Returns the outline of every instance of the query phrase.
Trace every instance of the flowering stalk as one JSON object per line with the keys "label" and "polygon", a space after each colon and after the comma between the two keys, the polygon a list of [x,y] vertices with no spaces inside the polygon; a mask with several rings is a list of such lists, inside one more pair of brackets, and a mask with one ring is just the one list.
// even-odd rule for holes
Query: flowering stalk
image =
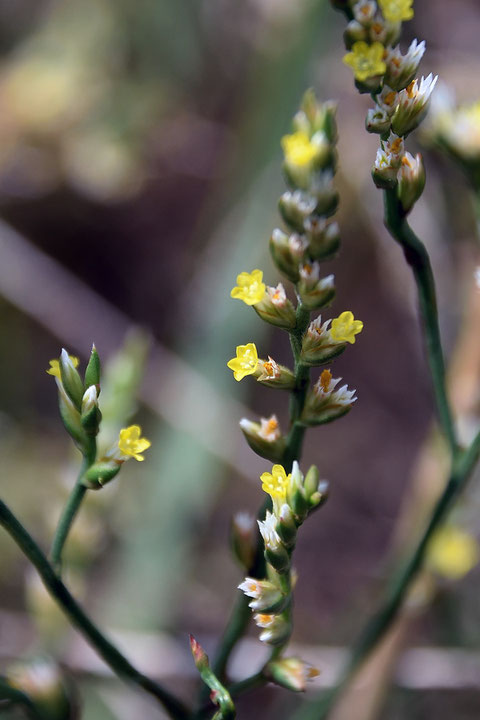
{"label": "flowering stalk", "polygon": [[66,429],[82,454],[82,463],[76,483],[68,499],[59,521],[52,543],[51,558],[57,573],[61,573],[62,552],[72,525],[88,489],[99,489],[117,475],[123,463],[131,457],[141,461],[145,458],[140,454],[150,446],[150,442],[141,436],[141,429],[136,425],[121,429],[118,442],[107,452],[106,456],[97,460],[97,446],[96,437],[99,431],[102,416],[98,404],[98,397],[100,393],[100,358],[94,345],[82,380],[77,370],[79,360],[70,355],[63,349],[59,360],[51,360],[47,373],[55,377],[59,393],[59,404],[61,416]]}
{"label": "flowering stalk", "polygon": [[[253,342],[238,346],[235,357],[228,364],[238,382],[249,374],[266,386],[290,392],[289,431],[283,436],[277,417],[263,418],[258,422],[243,419],[240,424],[249,445],[259,455],[275,463],[271,473],[262,474],[262,487],[270,497],[262,506],[258,520],[261,536],[253,566],[245,566],[248,576],[240,586],[255,613],[254,619],[262,630],[260,639],[272,645],[271,659],[260,672],[231,687],[234,695],[269,680],[298,691],[313,674],[301,660],[281,657],[291,634],[294,578],[291,562],[298,529],[310,513],[326,500],[326,484],[320,482],[317,469],[312,467],[305,477],[299,467],[303,438],[307,427],[329,422],[348,412],[356,398],[346,385],[336,391],[338,381],[325,369],[312,387],[310,383],[310,368],[327,364],[354,341],[363,326],[348,310],[333,320],[312,319],[312,313],[330,305],[335,296],[334,275],[320,277],[320,262],[335,256],[340,243],[337,223],[330,220],[338,205],[338,195],[332,184],[336,163],[336,137],[335,108],[330,102],[320,106],[310,90],[305,96],[300,110],[294,118],[294,132],[281,140],[284,153],[284,170],[289,188],[280,198],[279,209],[287,230],[275,229],[271,235],[270,248],[274,263],[295,288],[296,306],[288,299],[283,283],[269,288],[263,281],[263,272],[257,269],[240,273],[231,295],[253,307],[262,320],[289,332],[294,364],[293,370],[278,364],[273,358],[261,359]],[[245,630],[249,615],[246,598],[239,598],[213,666],[216,675],[222,680],[230,653]]]}

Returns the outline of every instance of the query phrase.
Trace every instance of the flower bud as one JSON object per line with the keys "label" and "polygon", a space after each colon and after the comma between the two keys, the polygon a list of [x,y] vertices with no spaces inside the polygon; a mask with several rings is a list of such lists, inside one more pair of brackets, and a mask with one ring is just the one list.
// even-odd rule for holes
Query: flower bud
{"label": "flower bud", "polygon": [[260,634],[259,639],[264,642],[274,645],[278,645],[282,644],[287,640],[291,633],[291,624],[285,614],[273,615],[275,614],[265,614],[262,613],[254,615],[254,620],[259,627],[264,628],[263,632]]}
{"label": "flower bud", "polygon": [[62,350],[59,362],[61,381],[66,393],[78,410],[81,410],[81,404],[84,391],[83,383],[71,357],[70,357],[65,349]]}
{"label": "flower bud", "polygon": [[237,587],[243,591],[246,596],[254,599],[249,603],[249,607],[256,612],[269,613],[275,613],[280,612],[285,608],[285,603],[288,599],[275,584],[267,580],[258,580],[254,578],[247,577],[244,582]]}
{"label": "flower bud", "polygon": [[330,319],[322,323],[321,315],[310,323],[304,336],[302,342],[301,357],[302,363],[312,366],[317,366],[326,363],[343,352],[346,346],[346,343],[334,339],[329,331]]}
{"label": "flower bud", "polygon": [[347,50],[351,50],[354,44],[359,41],[366,41],[368,37],[368,30],[361,23],[356,20],[351,20],[346,27],[343,34],[343,38],[345,46]]}
{"label": "flower bud", "polygon": [[397,179],[398,169],[391,164],[390,157],[385,150],[379,148],[377,151],[376,159],[371,171],[373,180],[377,188],[382,189],[391,189],[395,187],[397,183]]}
{"label": "flower bud", "polygon": [[319,671],[315,668],[299,658],[292,657],[282,658],[269,662],[266,669],[266,674],[272,682],[295,692],[301,692],[305,690],[307,682],[314,679],[319,675]]}
{"label": "flower bud", "polygon": [[300,280],[298,284],[298,292],[305,308],[309,310],[315,310],[326,306],[331,303],[335,296],[334,275],[332,274],[320,280],[318,279],[319,271],[318,262],[312,264],[308,263],[302,266],[299,272],[300,276]]}
{"label": "flower bud", "polygon": [[242,568],[248,572],[253,566],[256,554],[257,536],[257,528],[255,518],[247,512],[237,512],[232,518],[230,535],[232,552]]}
{"label": "flower bud", "polygon": [[82,484],[91,489],[98,490],[112,480],[117,475],[120,470],[122,463],[113,459],[111,460],[101,460],[93,464],[87,471],[82,480]]}
{"label": "flower bud", "polygon": [[91,385],[85,392],[82,399],[82,404],[81,423],[88,435],[93,436],[97,435],[101,418],[101,414],[98,405],[98,395],[97,386]]}
{"label": "flower bud", "polygon": [[31,661],[17,662],[9,667],[6,672],[6,680],[9,686],[21,691],[30,699],[39,715],[54,720],[70,720],[76,716],[71,686],[66,682],[57,664],[46,658],[37,658]]}
{"label": "flower bud", "polygon": [[311,426],[323,424],[330,422],[347,413],[351,408],[352,404],[356,401],[355,390],[348,390],[347,384],[343,386],[338,390],[335,389],[341,378],[333,379],[329,370],[324,370],[321,374],[319,379],[307,396],[304,410],[301,417],[301,421],[305,424]]}
{"label": "flower bud", "polygon": [[284,573],[288,571],[290,566],[290,559],[287,551],[284,546],[276,529],[277,521],[275,515],[267,511],[266,516],[264,521],[258,521],[258,525],[264,542],[266,559],[279,574]]}
{"label": "flower bud", "polygon": [[400,136],[405,136],[415,129],[422,121],[428,111],[429,101],[438,78],[430,73],[426,78],[422,77],[419,84],[418,79],[414,80],[403,90],[399,94],[398,104],[392,119],[392,128],[395,133]]}
{"label": "flower bud", "polygon": [[315,196],[317,200],[316,213],[320,215],[330,216],[337,210],[339,201],[339,195],[333,185],[333,169],[329,169],[319,173],[317,173],[310,188],[311,194]]}
{"label": "flower bud", "polygon": [[291,390],[295,385],[295,377],[292,371],[284,366],[278,364],[269,356],[268,361],[259,359],[257,365],[254,375],[261,384],[278,389]]}
{"label": "flower bud", "polygon": [[304,477],[301,472],[297,461],[294,461],[292,468],[289,485],[287,491],[287,497],[288,503],[294,514],[298,525],[304,521],[308,513],[309,507],[303,485]]}
{"label": "flower bud", "polygon": [[316,216],[312,216],[307,219],[304,224],[305,232],[308,242],[308,251],[313,260],[317,261],[332,257],[338,250],[340,243],[339,227],[337,222],[332,222],[328,224],[324,218]]}
{"label": "flower bud", "polygon": [[398,184],[397,193],[405,214],[409,212],[422,194],[425,184],[425,171],[423,161],[421,155],[417,154],[415,158],[408,151],[402,159],[402,163],[398,177]]}
{"label": "flower bud", "polygon": [[293,230],[302,234],[305,220],[315,211],[317,203],[316,199],[307,193],[299,190],[294,191],[288,191],[283,194],[279,201],[279,209],[283,219],[288,226]]}
{"label": "flower bud", "polygon": [[101,368],[100,359],[97,350],[94,344],[92,347],[90,358],[85,371],[85,387],[88,387],[92,385],[99,386],[100,380]]}
{"label": "flower bud", "polygon": [[297,527],[294,515],[291,508],[288,504],[284,503],[281,507],[276,529],[282,541],[288,549],[295,544],[297,533]]}
{"label": "flower bud", "polygon": [[366,120],[365,124],[367,132],[371,133],[382,134],[389,132],[391,125],[391,121],[389,116],[386,111],[377,105],[374,109],[369,109],[367,112]]}
{"label": "flower bud", "polygon": [[269,418],[261,418],[260,423],[253,422],[245,418],[240,421],[240,427],[251,449],[259,455],[275,463],[280,461],[285,450],[286,442],[280,431],[278,420],[274,414]]}
{"label": "flower bud", "polygon": [[384,84],[395,90],[399,91],[405,88],[411,83],[415,76],[420,62],[425,52],[425,40],[420,43],[414,38],[406,54],[402,55],[399,46],[394,48],[390,47],[386,51],[386,63],[387,67],[384,80]]}
{"label": "flower bud", "polygon": [[261,301],[254,305],[254,309],[263,320],[273,325],[286,329],[293,329],[296,324],[296,317],[295,308],[286,295],[283,285],[280,282],[276,288],[267,286],[265,293]]}
{"label": "flower bud", "polygon": [[319,479],[319,473],[318,468],[313,464],[309,469],[305,477],[304,485],[305,493],[308,500],[314,493],[318,491]]}
{"label": "flower bud", "polygon": [[304,236],[296,234],[289,236],[279,229],[275,229],[272,234],[270,241],[270,250],[274,261],[281,272],[285,274],[288,279],[295,283],[297,282],[299,276],[298,267],[299,263],[304,257],[308,247],[308,242]]}

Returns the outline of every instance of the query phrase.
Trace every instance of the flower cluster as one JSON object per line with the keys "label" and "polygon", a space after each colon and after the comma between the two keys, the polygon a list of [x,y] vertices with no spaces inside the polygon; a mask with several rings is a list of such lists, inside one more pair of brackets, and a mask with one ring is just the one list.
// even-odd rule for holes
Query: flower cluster
{"label": "flower cluster", "polygon": [[235,521],[232,525],[232,544],[236,556],[249,574],[239,587],[249,598],[255,621],[261,629],[260,640],[277,647],[275,657],[265,668],[266,675],[278,683],[295,690],[304,689],[305,681],[316,674],[297,658],[281,658],[278,651],[287,644],[292,628],[292,594],[295,581],[292,565],[292,556],[299,526],[326,500],[327,484],[319,481],[319,472],[313,465],[304,477],[298,464],[303,434],[307,427],[332,421],[349,411],[356,399],[355,392],[345,385],[337,390],[338,379],[334,379],[330,370],[324,369],[317,380],[310,384],[310,368],[328,364],[355,341],[364,325],[348,310],[332,318],[312,317],[312,313],[330,305],[335,297],[334,275],[322,276],[320,264],[336,255],[340,243],[338,224],[330,219],[337,209],[338,196],[333,184],[336,161],[336,136],[335,107],[329,103],[320,105],[310,90],[305,96],[293,124],[293,132],[282,139],[284,158],[283,168],[289,188],[280,198],[279,207],[285,228],[272,231],[270,249],[275,266],[294,286],[296,303],[289,299],[284,284],[266,285],[262,271],[257,269],[239,274],[230,295],[252,307],[262,320],[288,331],[294,356],[294,371],[280,364],[273,357],[261,358],[253,341],[236,347],[236,356],[227,362],[237,382],[250,375],[263,385],[292,392],[288,432],[283,434],[277,416],[261,417],[258,422],[242,418],[240,425],[247,442],[256,453],[274,463],[271,471],[261,474],[262,489],[270,497],[263,518],[258,522],[266,563],[264,577],[253,562],[250,523]]}
{"label": "flower cluster", "polygon": [[238,587],[251,599],[249,606],[255,612],[254,620],[261,629],[260,640],[273,645],[283,644],[291,631],[290,605],[294,581],[291,571],[291,558],[296,539],[298,529],[310,513],[321,505],[326,498],[328,487],[326,481],[320,481],[317,468],[313,465],[305,476],[301,473],[298,463],[294,461],[291,474],[280,464],[273,465],[271,472],[264,472],[260,478],[263,490],[269,495],[272,501],[272,512],[267,510],[265,519],[258,522],[265,549],[266,569],[266,579],[260,580],[248,576]]}
{"label": "flower cluster", "polygon": [[100,389],[100,359],[94,345],[82,380],[78,369],[79,359],[71,355],[63,348],[60,358],[51,360],[47,373],[55,378],[59,393],[59,406],[62,419],[68,432],[84,456],[88,458],[88,468],[82,481],[89,488],[98,489],[116,476],[124,462],[132,458],[140,462],[144,460],[143,452],[151,446],[150,440],[141,437],[141,428],[136,424],[120,430],[118,440],[101,459],[96,459],[96,444],[95,439],[99,431],[102,416],[98,404]]}
{"label": "flower cluster", "polygon": [[371,93],[376,105],[367,112],[366,127],[369,132],[381,134],[381,143],[372,170],[373,179],[378,188],[389,189],[397,188],[398,196],[405,213],[409,212],[424,190],[425,176],[421,155],[414,157],[404,149],[404,138],[422,122],[428,110],[430,98],[437,81],[431,74],[426,77],[416,78],[418,67],[425,51],[425,44],[414,39],[404,55],[398,44],[402,22],[413,18],[413,0],[359,0],[350,4],[346,15],[352,15],[344,35],[348,51],[343,61],[352,68],[357,88],[362,92]]}

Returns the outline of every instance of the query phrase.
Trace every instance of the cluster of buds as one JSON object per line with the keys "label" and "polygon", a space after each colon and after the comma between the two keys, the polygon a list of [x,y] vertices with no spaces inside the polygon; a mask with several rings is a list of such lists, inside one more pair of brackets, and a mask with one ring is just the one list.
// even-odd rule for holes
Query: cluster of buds
{"label": "cluster of buds", "polygon": [[383,189],[396,189],[405,215],[410,211],[422,193],[425,185],[425,173],[422,159],[419,153],[414,157],[404,149],[404,140],[423,120],[428,110],[430,98],[438,78],[431,74],[418,80],[416,74],[425,50],[425,44],[414,39],[404,55],[397,43],[400,36],[402,22],[413,18],[413,0],[359,0],[346,3],[342,9],[350,20],[344,36],[348,51],[343,60],[354,71],[355,83],[360,92],[369,92],[375,100],[375,106],[367,112],[366,129],[381,136],[381,143],[371,172],[376,186]]}
{"label": "cluster of buds", "polygon": [[327,498],[328,484],[320,480],[318,469],[313,465],[304,477],[296,460],[289,475],[280,463],[273,466],[271,472],[266,472],[261,475],[262,488],[272,499],[272,511],[267,510],[264,521],[257,521],[263,541],[266,564],[266,577],[262,579],[248,577],[238,586],[251,600],[249,605],[254,613],[254,621],[262,629],[260,640],[272,645],[284,644],[291,632],[290,606],[294,582],[291,564],[291,559],[296,540],[298,529],[312,511],[320,507]]}
{"label": "cluster of buds", "polygon": [[118,439],[102,458],[97,458],[96,437],[99,431],[102,417],[99,406],[101,363],[94,344],[83,378],[78,371],[79,359],[71,355],[63,348],[60,358],[51,360],[47,373],[55,378],[59,395],[59,407],[64,426],[87,461],[87,467],[81,482],[90,489],[98,489],[114,478],[125,461],[132,457],[141,462],[144,458],[142,454],[151,444],[147,439],[141,437],[141,428],[136,424],[120,430]]}

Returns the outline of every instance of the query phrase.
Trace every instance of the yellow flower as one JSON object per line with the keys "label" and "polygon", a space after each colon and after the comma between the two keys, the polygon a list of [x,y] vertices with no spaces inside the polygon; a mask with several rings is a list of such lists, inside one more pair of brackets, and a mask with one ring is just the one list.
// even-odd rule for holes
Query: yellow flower
{"label": "yellow flower", "polygon": [[379,42],[375,42],[370,45],[363,41],[356,41],[352,47],[352,52],[347,53],[343,58],[343,62],[352,68],[356,79],[363,82],[372,77],[382,75],[386,72],[386,64],[384,60],[385,47]]}
{"label": "yellow flower", "polygon": [[[59,361],[58,359],[49,360],[50,368],[46,370],[46,373],[56,377],[61,380],[61,375]],[[73,356],[69,356],[70,359],[74,367],[77,368],[79,361],[78,357]]]}
{"label": "yellow flower", "polygon": [[261,301],[265,294],[266,286],[262,281],[263,277],[263,272],[255,268],[251,273],[245,272],[240,273],[237,277],[237,286],[232,289],[231,293],[231,297],[241,299],[248,305],[254,305]]}
{"label": "yellow flower", "polygon": [[284,153],[286,164],[297,167],[305,167],[310,165],[314,159],[318,156],[319,148],[316,144],[312,142],[307,133],[303,131],[298,131],[290,135],[286,135],[282,138],[281,143]]}
{"label": "yellow flower", "polygon": [[354,319],[353,313],[349,311],[345,311],[332,321],[330,333],[333,340],[337,342],[348,342],[354,345],[355,341],[355,336],[363,330],[363,322]]}
{"label": "yellow flower", "polygon": [[428,566],[437,573],[449,579],[457,580],[465,575],[478,563],[480,555],[478,542],[471,534],[453,526],[446,526],[436,532],[429,544],[426,561]]}
{"label": "yellow flower", "polygon": [[285,501],[288,485],[292,474],[287,475],[285,470],[282,465],[277,464],[272,467],[272,473],[265,472],[260,477],[262,484],[262,489],[272,497]]}
{"label": "yellow flower", "polygon": [[384,17],[388,22],[394,23],[412,19],[414,15],[414,11],[412,7],[413,0],[378,0],[378,2]]}
{"label": "yellow flower", "polygon": [[247,343],[249,344],[237,346],[236,351],[236,357],[231,359],[227,364],[227,365],[233,372],[235,380],[240,381],[246,376],[255,373],[258,363],[258,358],[257,349],[254,343]]}
{"label": "yellow flower", "polygon": [[140,454],[151,446],[151,442],[145,438],[141,438],[141,428],[137,425],[132,425],[127,428],[121,429],[119,434],[118,447],[122,455],[135,458],[138,461],[143,461],[144,457]]}

